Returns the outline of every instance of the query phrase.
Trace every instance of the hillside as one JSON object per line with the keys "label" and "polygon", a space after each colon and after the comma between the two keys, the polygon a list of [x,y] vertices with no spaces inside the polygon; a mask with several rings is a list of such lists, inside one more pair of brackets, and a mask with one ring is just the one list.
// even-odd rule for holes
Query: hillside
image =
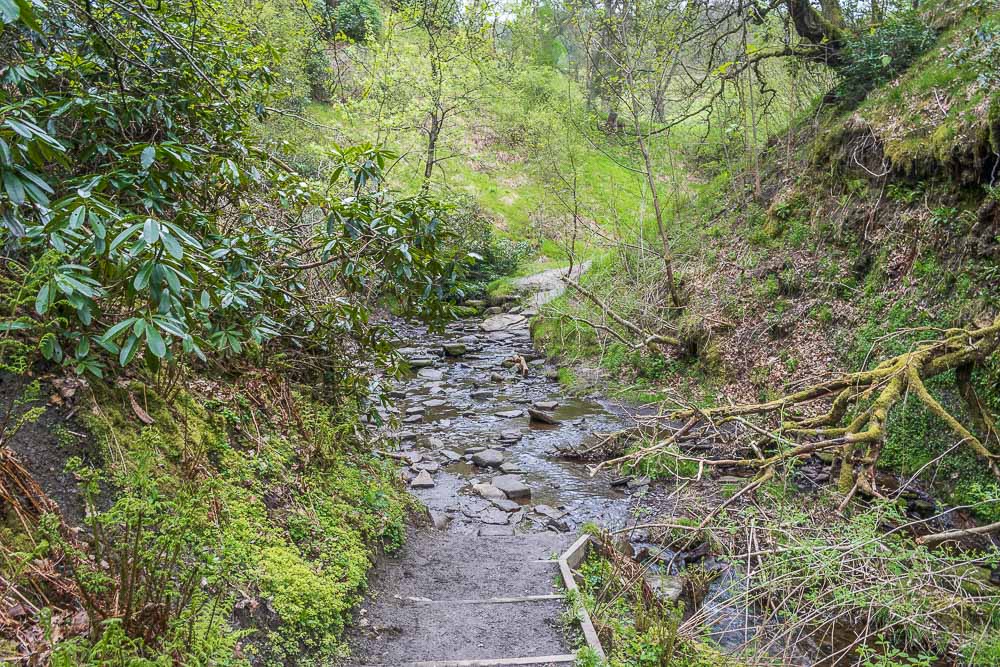
{"label": "hillside", "polygon": [[152,3],[0,0],[0,662],[27,667],[398,667],[407,664],[574,664],[580,667],[915,667],[1000,665],[1000,8],[995,0],[518,2],[215,0]]}

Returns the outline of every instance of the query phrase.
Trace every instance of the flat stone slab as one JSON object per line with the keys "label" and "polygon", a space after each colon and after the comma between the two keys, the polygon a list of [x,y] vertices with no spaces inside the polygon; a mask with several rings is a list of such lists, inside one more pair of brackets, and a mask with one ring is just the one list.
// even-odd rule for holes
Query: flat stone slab
{"label": "flat stone slab", "polygon": [[533,422],[542,423],[552,425],[559,424],[559,421],[552,415],[543,411],[530,408],[528,410],[530,420]]}
{"label": "flat stone slab", "polygon": [[506,494],[501,490],[492,484],[488,483],[479,483],[472,486],[473,491],[483,498],[491,499],[506,499]]}
{"label": "flat stone slab", "polygon": [[480,328],[484,331],[489,332],[494,332],[503,331],[522,324],[526,322],[526,318],[521,314],[501,313],[490,317],[486,319],[480,324]]}
{"label": "flat stone slab", "polygon": [[512,500],[531,497],[531,489],[518,475],[508,474],[496,476],[492,481],[492,485],[503,492],[506,496]]}
{"label": "flat stone slab", "polygon": [[429,472],[425,470],[421,470],[417,476],[410,483],[411,487],[417,489],[432,488],[436,485]]}
{"label": "flat stone slab", "polygon": [[481,467],[498,467],[504,462],[504,456],[500,451],[490,449],[472,454],[472,461],[477,465]]}

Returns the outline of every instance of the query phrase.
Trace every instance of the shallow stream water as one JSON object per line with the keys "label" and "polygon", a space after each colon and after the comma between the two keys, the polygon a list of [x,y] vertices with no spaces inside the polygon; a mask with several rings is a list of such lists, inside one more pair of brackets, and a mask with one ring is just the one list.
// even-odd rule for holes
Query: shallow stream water
{"label": "shallow stream water", "polygon": [[[457,531],[496,533],[553,530],[569,533],[590,520],[610,529],[624,525],[629,515],[629,496],[634,490],[611,487],[612,472],[591,476],[586,466],[561,459],[558,450],[588,445],[626,425],[621,410],[603,400],[568,396],[555,378],[555,369],[532,349],[527,320],[516,314],[507,318],[511,326],[485,331],[481,320],[465,320],[450,324],[443,333],[430,333],[426,328],[401,324],[398,328],[400,352],[414,365],[413,374],[393,386],[393,408],[384,415],[402,422],[390,432],[399,442],[398,453],[413,463],[402,472],[412,483],[422,471],[427,471],[434,485],[424,488],[418,483],[410,489],[431,511],[435,522]],[[530,496],[511,499],[485,497],[473,487],[510,474],[529,488]],[[503,456],[499,466],[476,465],[475,456],[482,447]],[[544,413],[557,423],[544,424],[529,417],[528,408]],[[524,367],[511,361],[517,354],[524,362]]]}

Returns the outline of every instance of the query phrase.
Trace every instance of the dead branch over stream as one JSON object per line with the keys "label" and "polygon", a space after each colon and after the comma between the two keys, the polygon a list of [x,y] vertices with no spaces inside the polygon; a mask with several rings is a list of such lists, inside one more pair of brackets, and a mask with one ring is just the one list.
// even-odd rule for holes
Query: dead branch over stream
{"label": "dead branch over stream", "polygon": [[[875,497],[881,496],[875,486],[875,471],[886,435],[886,424],[891,411],[910,395],[915,397],[959,438],[959,443],[983,462],[1000,479],[1000,452],[996,448],[997,431],[988,412],[984,410],[970,378],[972,370],[1000,348],[1000,316],[989,325],[978,328],[948,329],[940,339],[919,344],[912,350],[883,361],[870,370],[844,374],[767,402],[676,411],[667,416],[675,424],[669,436],[634,452],[602,463],[593,468],[593,472],[610,465],[638,462],[645,458],[667,452],[692,436],[688,433],[698,425],[709,426],[721,435],[724,425],[743,424],[777,446],[777,451],[766,455],[756,448],[752,458],[700,458],[677,455],[679,459],[697,462],[701,468],[708,466],[744,467],[766,471],[780,463],[822,451],[837,450],[841,460],[839,489],[849,496],[859,491]],[[926,381],[954,370],[956,387],[971,416],[971,429],[952,414],[927,390]],[[763,429],[748,422],[746,417],[755,416],[778,418],[778,425]],[[829,408],[823,414],[796,414],[815,402],[829,400]]]}

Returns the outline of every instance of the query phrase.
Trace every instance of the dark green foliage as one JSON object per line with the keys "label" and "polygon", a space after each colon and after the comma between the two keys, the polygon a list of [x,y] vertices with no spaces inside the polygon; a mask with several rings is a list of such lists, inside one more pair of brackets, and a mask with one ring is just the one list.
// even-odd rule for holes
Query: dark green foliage
{"label": "dark green foliage", "polygon": [[373,0],[340,0],[337,4],[333,15],[335,30],[354,41],[363,41],[369,37],[377,37],[382,31],[382,19],[379,7]]}
{"label": "dark green foliage", "polygon": [[902,12],[893,15],[875,29],[847,38],[843,52],[843,63],[837,67],[842,79],[839,89],[840,96],[850,103],[861,99],[871,90],[890,80],[908,67],[920,55],[932,46],[936,39],[936,32],[922,20],[916,12]]}
{"label": "dark green foliage", "polygon": [[6,251],[4,303],[23,290],[12,282],[33,283],[30,305],[17,295],[12,312],[2,312],[4,331],[42,341],[41,354],[53,361],[100,377],[109,364],[126,366],[138,358],[155,368],[184,359],[239,356],[251,350],[280,351],[292,341],[296,363],[317,355],[327,358],[343,355],[353,343],[384,353],[379,330],[368,324],[369,297],[388,294],[409,312],[431,317],[443,314],[443,302],[458,268],[437,253],[441,226],[438,204],[423,194],[399,199],[386,190],[381,174],[389,153],[370,147],[333,150],[334,171],[327,182],[311,182],[287,168],[255,134],[274,83],[275,53],[221,0],[199,0],[195,9],[170,3],[127,11],[85,7],[70,0],[51,3],[44,13],[5,14],[0,50],[5,56],[0,93],[1,243]]}
{"label": "dark green foliage", "polygon": [[465,278],[471,283],[466,286],[466,291],[479,292],[485,284],[498,278],[513,273],[523,261],[533,253],[532,243],[525,241],[515,241],[497,235],[493,219],[472,199],[465,197],[458,197],[448,215],[448,228],[462,253],[472,255],[473,263],[466,269]]}

